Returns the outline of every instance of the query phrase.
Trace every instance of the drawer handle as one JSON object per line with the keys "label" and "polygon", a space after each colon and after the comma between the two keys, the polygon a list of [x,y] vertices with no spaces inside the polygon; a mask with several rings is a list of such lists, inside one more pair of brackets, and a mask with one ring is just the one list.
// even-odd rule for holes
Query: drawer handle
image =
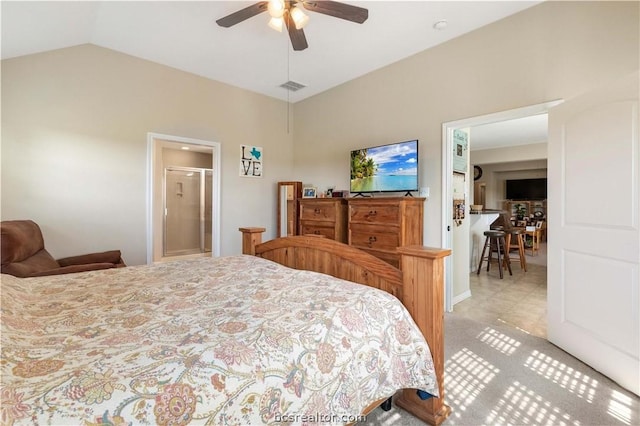
{"label": "drawer handle", "polygon": [[372,216],[376,216],[377,215],[377,211],[375,210],[370,210],[367,216],[368,217]]}
{"label": "drawer handle", "polygon": [[314,234],[319,235],[320,233],[320,231],[316,230],[315,229]]}
{"label": "drawer handle", "polygon": [[319,214],[321,213],[321,209],[319,208],[315,208],[314,211],[315,214]]}
{"label": "drawer handle", "polygon": [[374,236],[370,236],[369,238],[369,242],[372,243],[377,241],[377,238]]}

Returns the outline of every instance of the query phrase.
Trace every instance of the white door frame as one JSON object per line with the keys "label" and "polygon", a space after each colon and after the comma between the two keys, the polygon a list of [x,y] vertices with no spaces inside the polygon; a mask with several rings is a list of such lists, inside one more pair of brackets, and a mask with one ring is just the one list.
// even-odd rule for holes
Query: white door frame
{"label": "white door frame", "polygon": [[221,244],[220,232],[221,227],[220,216],[221,209],[220,202],[221,145],[217,142],[203,140],[149,132],[147,135],[147,203],[146,207],[147,211],[147,263],[151,265],[154,261],[154,250],[155,238],[154,231],[156,227],[153,211],[154,201],[154,192],[156,188],[156,182],[158,178],[156,167],[157,156],[161,154],[160,145],[168,143],[173,144],[185,144],[206,146],[212,149],[212,166],[213,170],[212,183],[212,256],[220,256]]}
{"label": "white door frame", "polygon": [[[451,249],[452,245],[453,213],[452,203],[453,195],[452,183],[453,169],[453,130],[466,128],[535,115],[547,113],[549,109],[563,102],[561,99],[538,104],[489,114],[442,123],[442,200],[441,233],[441,247]],[[450,313],[453,309],[452,256],[445,258],[445,311]],[[469,150],[473,142],[470,137]]]}

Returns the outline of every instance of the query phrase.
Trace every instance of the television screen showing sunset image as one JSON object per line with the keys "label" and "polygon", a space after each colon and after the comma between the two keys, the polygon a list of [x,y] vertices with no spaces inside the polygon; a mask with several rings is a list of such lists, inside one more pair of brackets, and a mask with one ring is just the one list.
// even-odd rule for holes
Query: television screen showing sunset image
{"label": "television screen showing sunset image", "polygon": [[351,151],[351,173],[350,193],[387,192],[418,191],[418,140],[402,142]]}

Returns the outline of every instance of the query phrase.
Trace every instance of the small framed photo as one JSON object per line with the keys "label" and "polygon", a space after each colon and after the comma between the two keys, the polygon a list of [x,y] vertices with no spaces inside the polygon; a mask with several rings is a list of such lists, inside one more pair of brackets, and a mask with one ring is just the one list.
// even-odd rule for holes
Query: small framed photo
{"label": "small framed photo", "polygon": [[535,226],[537,230],[538,229],[542,229],[543,225],[543,221],[537,221]]}
{"label": "small framed photo", "polygon": [[302,197],[305,198],[316,198],[317,192],[317,188],[315,187],[304,187]]}

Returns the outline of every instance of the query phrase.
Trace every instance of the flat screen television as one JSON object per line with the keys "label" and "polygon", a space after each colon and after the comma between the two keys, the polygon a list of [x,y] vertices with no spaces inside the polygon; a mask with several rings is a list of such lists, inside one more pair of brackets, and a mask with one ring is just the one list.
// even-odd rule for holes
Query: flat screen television
{"label": "flat screen television", "polygon": [[547,198],[547,178],[536,178],[534,179],[522,179],[506,180],[506,199],[517,200],[542,200]]}
{"label": "flat screen television", "polygon": [[355,194],[378,192],[405,192],[418,191],[418,139],[402,142],[394,143],[351,151],[350,176],[350,193]]}

